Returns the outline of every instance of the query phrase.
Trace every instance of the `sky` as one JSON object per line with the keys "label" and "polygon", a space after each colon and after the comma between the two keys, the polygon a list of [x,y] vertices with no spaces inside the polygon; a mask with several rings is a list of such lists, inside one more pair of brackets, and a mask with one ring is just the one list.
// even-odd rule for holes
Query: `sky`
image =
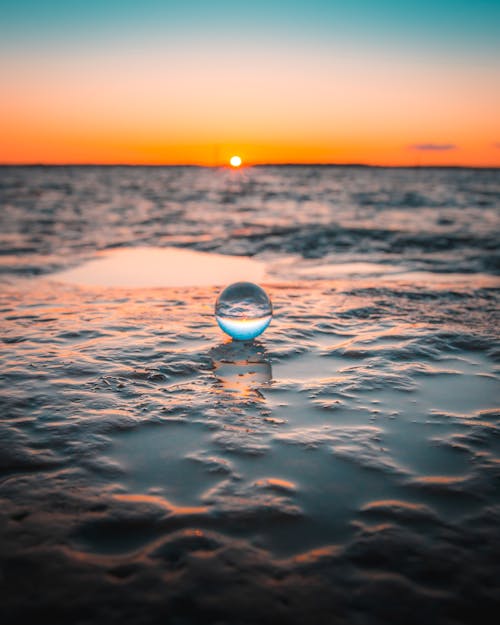
{"label": "sky", "polygon": [[406,0],[254,0],[247,2],[220,0],[85,0],[0,0],[0,163],[96,163],[221,165],[236,153],[247,163],[358,163],[380,165],[440,165],[500,166],[500,1],[424,0],[411,2]]}

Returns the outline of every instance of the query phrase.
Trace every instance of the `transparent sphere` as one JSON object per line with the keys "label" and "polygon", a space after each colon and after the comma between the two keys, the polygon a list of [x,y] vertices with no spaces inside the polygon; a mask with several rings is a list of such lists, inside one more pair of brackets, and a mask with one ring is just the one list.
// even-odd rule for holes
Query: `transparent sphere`
{"label": "transparent sphere", "polygon": [[234,339],[239,340],[250,340],[261,334],[271,322],[273,312],[271,301],[263,289],[257,285],[249,282],[237,282],[224,289],[216,301],[215,310],[216,321],[222,330]]}

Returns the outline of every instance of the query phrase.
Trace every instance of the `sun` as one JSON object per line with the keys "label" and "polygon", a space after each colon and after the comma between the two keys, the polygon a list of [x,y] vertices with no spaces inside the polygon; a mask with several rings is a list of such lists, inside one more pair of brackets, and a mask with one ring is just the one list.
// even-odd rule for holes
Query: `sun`
{"label": "sun", "polygon": [[241,167],[242,161],[241,157],[237,155],[233,155],[230,159],[230,165],[235,168]]}

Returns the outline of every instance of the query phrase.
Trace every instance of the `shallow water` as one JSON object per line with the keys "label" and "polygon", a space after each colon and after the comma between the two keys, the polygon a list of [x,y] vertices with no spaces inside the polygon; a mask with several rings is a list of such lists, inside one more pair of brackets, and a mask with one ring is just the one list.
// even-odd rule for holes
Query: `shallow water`
{"label": "shallow water", "polygon": [[[2,208],[1,375],[0,470],[1,568],[4,591],[0,615],[42,623],[383,623],[485,623],[488,610],[498,609],[499,506],[498,261],[496,239],[500,201],[499,171],[302,168],[258,168],[237,172],[198,169],[98,168],[5,168],[0,170]],[[213,320],[220,273],[200,274],[200,285],[180,285],[185,263],[170,248],[181,245],[192,250],[255,256],[240,268],[262,271],[275,311],[272,325],[254,343],[228,342]],[[99,261],[112,258],[118,271],[131,258],[138,281],[126,285],[103,271]],[[102,282],[71,280],[72,272],[86,273]],[[155,283],[162,257],[172,261]]]}
{"label": "shallow water", "polygon": [[236,257],[213,253],[202,252],[178,248],[134,247],[114,249],[99,253],[96,258],[76,267],[57,272],[51,276],[54,281],[85,286],[140,287],[202,286],[225,285],[240,280],[262,281],[266,277],[264,264],[246,257]]}

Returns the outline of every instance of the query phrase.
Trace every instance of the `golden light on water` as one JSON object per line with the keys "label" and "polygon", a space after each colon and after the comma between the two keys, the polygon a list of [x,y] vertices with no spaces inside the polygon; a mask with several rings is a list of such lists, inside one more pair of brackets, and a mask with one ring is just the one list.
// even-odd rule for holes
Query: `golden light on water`
{"label": "golden light on water", "polygon": [[233,155],[230,159],[230,165],[235,168],[241,167],[242,161],[241,157],[237,155]]}

